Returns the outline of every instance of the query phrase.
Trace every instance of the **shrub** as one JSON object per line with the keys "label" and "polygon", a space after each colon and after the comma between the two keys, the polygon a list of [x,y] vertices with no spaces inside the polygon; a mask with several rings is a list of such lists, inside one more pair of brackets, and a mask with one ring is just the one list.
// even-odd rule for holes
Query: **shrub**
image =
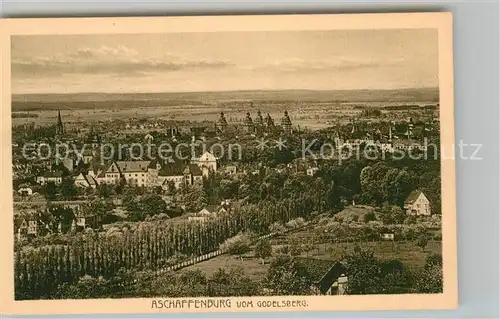
{"label": "shrub", "polygon": [[258,241],[254,248],[255,256],[255,257],[260,258],[262,259],[262,263],[264,263],[264,260],[272,255],[272,247],[269,241],[265,239],[261,239],[263,240]]}
{"label": "shrub", "polygon": [[441,265],[432,265],[427,267],[417,276],[416,281],[417,292],[422,293],[441,293],[443,290],[443,270]]}
{"label": "shrub", "polygon": [[416,245],[424,250],[427,245],[429,240],[429,236],[428,235],[424,233],[424,234],[419,235],[415,242]]}
{"label": "shrub", "polygon": [[408,225],[415,224],[416,224],[417,220],[418,219],[414,216],[410,216],[412,215],[408,216],[404,221],[404,224]]}
{"label": "shrub", "polygon": [[365,214],[363,218],[364,222],[367,223],[371,222],[372,221],[376,221],[376,217],[374,212],[370,212],[366,214]]}
{"label": "shrub", "polygon": [[426,263],[425,268],[429,268],[435,266],[443,267],[442,266],[442,255],[439,253],[434,253],[429,255],[428,255],[426,259]]}
{"label": "shrub", "polygon": [[269,232],[274,233],[281,233],[285,231],[286,229],[284,225],[278,222],[275,222],[269,226]]}
{"label": "shrub", "polygon": [[227,240],[221,245],[221,249],[228,252],[231,255],[238,255],[242,258],[242,255],[250,251],[250,241],[248,238],[248,236],[240,234],[240,235],[235,236]]}

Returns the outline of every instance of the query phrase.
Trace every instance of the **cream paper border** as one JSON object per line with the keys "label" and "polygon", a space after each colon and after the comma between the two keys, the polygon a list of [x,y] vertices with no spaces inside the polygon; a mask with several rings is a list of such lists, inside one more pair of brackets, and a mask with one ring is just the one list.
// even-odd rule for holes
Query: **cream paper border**
{"label": "cream paper border", "polygon": [[[0,314],[22,315],[78,314],[178,313],[280,311],[379,310],[455,309],[458,305],[455,182],[455,160],[450,158],[441,159],[442,193],[444,292],[437,294],[337,296],[275,297],[244,297],[232,298],[231,308],[210,308],[156,309],[151,307],[153,298],[128,299],[58,300],[14,301],[13,262],[13,217],[11,133],[10,35],[113,34],[242,31],[287,31],[351,29],[408,29],[431,28],[438,29],[439,49],[439,69],[441,150],[447,154],[454,154],[453,60],[452,55],[452,13],[393,13],[388,14],[332,14],[310,15],[265,15],[174,17],[74,18],[2,19],[0,23],[2,74],[1,94],[2,98],[1,117],[1,149],[0,188],[1,192],[0,233],[1,258],[0,263]],[[305,300],[308,306],[300,308],[269,307],[236,308],[236,300],[253,301],[254,306],[258,300],[274,300],[278,301]],[[192,300],[199,298],[178,298]]]}

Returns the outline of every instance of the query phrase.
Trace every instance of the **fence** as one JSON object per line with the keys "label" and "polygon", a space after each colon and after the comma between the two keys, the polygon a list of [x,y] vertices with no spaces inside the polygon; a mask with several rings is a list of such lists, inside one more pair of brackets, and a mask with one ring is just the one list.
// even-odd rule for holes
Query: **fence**
{"label": "fence", "polygon": [[[175,265],[164,268],[156,271],[156,274],[159,275],[171,271],[176,271],[181,269],[219,256],[228,252],[220,249],[210,253],[196,257],[186,261],[184,261]],[[291,229],[287,229],[286,231],[279,233],[275,232],[260,236],[257,240],[267,239],[274,236],[284,234],[289,232],[298,230],[308,226],[307,222],[306,225],[299,227]]]}

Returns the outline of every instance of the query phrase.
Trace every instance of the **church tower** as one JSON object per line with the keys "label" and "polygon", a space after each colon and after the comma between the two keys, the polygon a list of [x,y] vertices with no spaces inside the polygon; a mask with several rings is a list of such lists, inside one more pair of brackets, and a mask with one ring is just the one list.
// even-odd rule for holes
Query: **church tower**
{"label": "church tower", "polygon": [[265,126],[268,128],[274,127],[274,121],[270,115],[268,112],[265,120]]}
{"label": "church tower", "polygon": [[218,132],[222,133],[226,131],[228,124],[225,118],[225,116],[223,112],[221,112],[218,120],[216,123],[216,128]]}
{"label": "church tower", "polygon": [[64,127],[63,125],[60,111],[58,111],[58,118],[56,128],[56,134],[57,136],[61,136],[64,135]]}
{"label": "church tower", "polygon": [[87,138],[85,142],[92,147],[93,150],[97,149],[100,145],[101,141],[99,134],[95,131],[94,127],[94,123],[92,121],[90,128]]}
{"label": "church tower", "polygon": [[254,124],[249,112],[247,112],[243,125],[244,125],[245,131],[247,133],[253,133],[254,131]]}
{"label": "church tower", "polygon": [[292,124],[289,116],[287,111],[285,111],[284,114],[283,118],[281,120],[281,125],[286,134],[291,134],[292,132]]}
{"label": "church tower", "polygon": [[264,120],[262,116],[260,109],[257,113],[257,117],[255,119],[254,123],[256,130],[256,131],[260,132],[261,131],[263,126],[264,126]]}

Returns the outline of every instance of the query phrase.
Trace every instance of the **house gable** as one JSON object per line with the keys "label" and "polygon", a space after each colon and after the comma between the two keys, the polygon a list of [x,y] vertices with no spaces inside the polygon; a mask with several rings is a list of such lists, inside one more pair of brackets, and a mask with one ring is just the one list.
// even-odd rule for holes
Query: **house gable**
{"label": "house gable", "polygon": [[425,195],[423,195],[425,194],[421,192],[419,196],[416,201],[418,204],[418,202],[426,204],[424,203],[427,203],[428,205],[429,201]]}
{"label": "house gable", "polygon": [[216,159],[214,155],[213,156],[210,152],[206,152],[200,156],[199,161],[202,162],[216,162]]}
{"label": "house gable", "polygon": [[115,163],[117,162],[114,162],[109,165],[109,167],[104,171],[107,173],[120,173],[120,171],[119,166]]}
{"label": "house gable", "polygon": [[346,270],[346,269],[340,262],[336,262],[319,281],[318,284],[317,284],[321,294],[327,294],[327,293],[333,285],[340,277],[345,276]]}
{"label": "house gable", "polygon": [[416,190],[412,191],[405,201],[404,204],[404,208],[408,214],[415,215],[431,215],[430,206],[430,202],[427,198],[423,192]]}
{"label": "house gable", "polygon": [[415,191],[412,191],[404,202],[405,206],[408,205],[413,205],[420,196],[420,194],[424,194],[422,192],[418,190],[413,190]]}
{"label": "house gable", "polygon": [[196,214],[199,216],[208,216],[212,214],[212,213],[209,209],[205,208],[204,208]]}

